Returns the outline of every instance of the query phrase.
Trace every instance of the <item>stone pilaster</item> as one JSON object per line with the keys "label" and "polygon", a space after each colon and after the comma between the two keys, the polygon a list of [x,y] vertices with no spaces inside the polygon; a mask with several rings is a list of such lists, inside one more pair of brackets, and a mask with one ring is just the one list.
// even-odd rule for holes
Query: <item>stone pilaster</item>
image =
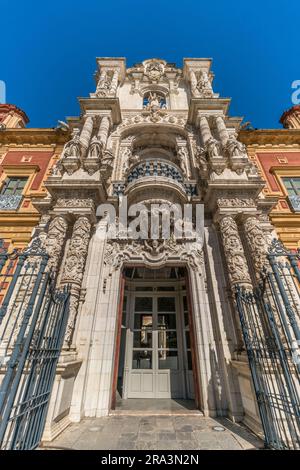
{"label": "stone pilaster", "polygon": [[91,116],[87,116],[84,123],[81,133],[80,138],[80,142],[83,149],[85,150],[88,148],[90,141],[93,129],[93,117]]}
{"label": "stone pilaster", "polygon": [[221,142],[223,146],[225,146],[229,136],[225,123],[224,118],[221,116],[217,116],[215,119],[215,121],[218,132],[219,137]]}
{"label": "stone pilaster", "polygon": [[246,258],[236,222],[231,214],[222,217],[219,223],[222,238],[230,282],[233,289],[237,285],[241,285],[247,287],[251,287],[251,281]]}
{"label": "stone pilaster", "polygon": [[91,227],[90,219],[86,216],[79,216],[74,225],[72,235],[68,248],[64,265],[61,284],[70,284],[71,288],[70,306],[70,310],[65,337],[65,347],[70,347],[75,326],[80,294],[82,280],[83,278],[85,265],[90,237]]}
{"label": "stone pilaster", "polygon": [[263,268],[266,264],[266,256],[268,248],[268,244],[263,231],[260,225],[258,218],[254,216],[244,217],[243,226],[248,247],[253,261],[255,272],[258,278]]}
{"label": "stone pilaster", "polygon": [[56,215],[52,220],[49,225],[46,243],[46,249],[50,257],[48,264],[48,268],[55,273],[57,273],[59,263],[61,259],[63,249],[65,242],[68,224],[65,218],[60,215]]}

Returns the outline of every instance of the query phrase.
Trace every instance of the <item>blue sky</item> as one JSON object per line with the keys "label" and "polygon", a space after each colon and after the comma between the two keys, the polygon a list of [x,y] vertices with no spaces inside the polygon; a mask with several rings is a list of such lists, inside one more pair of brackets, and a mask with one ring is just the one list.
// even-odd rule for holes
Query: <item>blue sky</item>
{"label": "blue sky", "polygon": [[277,122],[282,112],[291,106],[292,82],[300,79],[299,42],[299,0],[278,1],[254,0],[246,2],[234,0],[172,0],[148,1],[138,0],[59,0],[14,0],[0,0],[1,36],[0,79],[6,82],[6,101],[25,109],[30,119],[29,127],[54,127],[58,119],[79,114],[77,96],[86,96],[95,89],[93,76],[96,56],[113,56],[126,57],[128,66],[147,58],[158,57],[182,66],[182,57],[213,57],[213,70],[215,74],[214,90],[224,96],[233,98],[229,114],[243,116],[255,127],[269,128],[282,126]]}

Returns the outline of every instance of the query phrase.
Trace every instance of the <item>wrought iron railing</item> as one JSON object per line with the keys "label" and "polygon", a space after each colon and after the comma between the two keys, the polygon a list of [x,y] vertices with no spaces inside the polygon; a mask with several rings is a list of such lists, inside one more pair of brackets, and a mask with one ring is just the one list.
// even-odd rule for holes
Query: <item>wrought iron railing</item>
{"label": "wrought iron railing", "polygon": [[19,207],[23,197],[22,195],[0,195],[0,210],[17,210]]}
{"label": "wrought iron railing", "polygon": [[294,212],[300,212],[300,196],[298,195],[291,195],[293,196],[289,196],[288,198],[290,205]]}
{"label": "wrought iron railing", "polygon": [[158,160],[146,160],[141,162],[128,172],[127,181],[129,183],[140,178],[151,176],[156,177],[160,176],[172,179],[179,183],[183,183],[183,178],[181,173],[177,167],[167,162],[162,161]]}
{"label": "wrought iron railing", "polygon": [[278,240],[274,240],[267,257],[270,263],[261,274],[261,281],[253,291],[245,290],[241,288],[237,289],[236,298],[246,350],[264,433],[266,446],[275,449],[300,449],[300,292],[300,272],[299,268],[300,254],[286,250]]}
{"label": "wrought iron railing", "polygon": [[69,287],[57,291],[54,284],[54,279],[47,268],[48,255],[43,248],[39,239],[35,239],[26,250],[9,253],[2,247],[0,251],[0,374],[4,376],[0,386],[0,449],[30,450],[35,448],[39,445],[44,427],[58,360],[61,351],[69,310]]}

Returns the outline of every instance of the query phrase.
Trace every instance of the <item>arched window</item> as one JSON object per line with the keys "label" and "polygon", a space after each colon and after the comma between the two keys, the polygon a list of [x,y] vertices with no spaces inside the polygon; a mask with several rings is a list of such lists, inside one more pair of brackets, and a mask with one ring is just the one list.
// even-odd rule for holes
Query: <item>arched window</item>
{"label": "arched window", "polygon": [[166,98],[164,94],[160,92],[151,91],[146,93],[145,92],[143,99],[143,107],[146,109],[151,109],[156,108],[165,109],[166,107]]}

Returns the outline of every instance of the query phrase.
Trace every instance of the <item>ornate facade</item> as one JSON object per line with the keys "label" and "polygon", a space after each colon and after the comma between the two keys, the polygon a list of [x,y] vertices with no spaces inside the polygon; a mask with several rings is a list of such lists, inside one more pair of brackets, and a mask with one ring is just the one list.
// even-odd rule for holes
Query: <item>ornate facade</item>
{"label": "ornate facade", "polygon": [[255,164],[259,173],[266,183],[266,185],[261,194],[261,199],[266,203],[268,202],[272,208],[270,215],[270,219],[276,230],[278,236],[288,249],[295,250],[300,247],[300,117],[299,106],[296,105],[284,113],[279,121],[284,125],[284,129],[241,130],[239,134],[239,139],[246,145],[250,160]]}
{"label": "ornate facade", "polygon": [[[257,431],[260,427],[247,359],[243,349],[233,293],[237,284],[250,289],[264,265],[266,250],[274,231],[268,217],[271,206],[269,200],[260,196],[264,183],[244,145],[237,137],[241,119],[228,116],[230,99],[220,97],[214,90],[210,59],[184,59],[183,69],[160,59],[150,59],[127,69],[124,58],[98,58],[95,90],[86,98],[79,98],[81,115],[68,120],[71,135],[45,184],[50,197],[35,200],[35,206],[43,216],[38,231],[50,255],[50,266],[57,274],[58,285],[70,284],[71,290],[70,314],[63,349],[51,398],[44,438],[51,439],[71,421],[80,421],[84,416],[106,416],[121,398],[190,398],[206,416],[227,416],[238,421],[242,420]],[[115,236],[109,237],[108,203],[117,210],[125,195],[129,205],[136,203],[173,205],[204,204],[204,227],[203,244],[196,239],[170,237],[166,240],[151,236],[144,240]]]}

